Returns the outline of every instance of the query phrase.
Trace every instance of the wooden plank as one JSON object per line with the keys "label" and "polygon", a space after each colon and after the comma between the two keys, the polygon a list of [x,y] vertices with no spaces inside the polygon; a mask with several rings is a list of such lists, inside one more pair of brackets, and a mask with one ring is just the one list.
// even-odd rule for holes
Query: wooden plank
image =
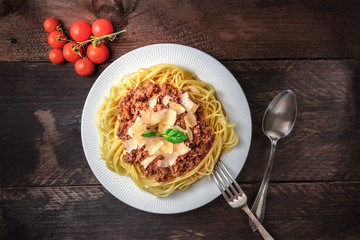
{"label": "wooden plank", "polygon": [[229,63],[225,64],[238,80],[248,99],[252,115],[253,129],[253,139],[248,159],[239,178],[250,181],[257,178],[263,174],[270,151],[270,142],[262,131],[262,118],[267,106],[276,95],[283,90],[290,89],[294,91],[298,102],[298,115],[296,124],[290,135],[278,142],[276,157],[271,180],[276,181],[282,181],[289,179],[298,181],[309,180],[359,180],[360,166],[358,162],[360,152],[358,148],[360,141],[360,124],[357,120],[360,116],[360,89],[359,84],[360,76],[357,63],[350,61],[263,61],[259,62],[251,62]]}
{"label": "wooden plank", "polygon": [[[279,141],[271,181],[360,180],[359,152],[360,136],[359,79],[354,61],[335,60],[333,61],[264,61],[224,62],[227,68],[235,75],[247,96],[251,111],[253,127],[253,137],[248,158],[239,177],[241,181],[260,181],[264,172],[271,145],[261,129],[261,120],[267,105],[278,92],[291,88],[297,96],[299,110],[296,124],[292,133],[286,138]],[[88,91],[102,69],[98,69],[96,74],[86,78],[78,76],[74,73],[72,64],[65,64],[60,66],[43,63],[24,64],[20,63],[0,63],[0,69],[2,74],[0,78],[0,101],[2,112],[0,116],[1,137],[0,186],[36,186],[98,184],[87,163],[81,146],[80,129],[81,113]]]}
{"label": "wooden plank", "polygon": [[[196,210],[184,213],[172,215],[162,215],[143,212],[125,204],[115,198],[99,186],[90,186],[86,187],[70,187],[0,188],[0,239],[143,239],[260,239],[260,234],[251,232],[246,214],[240,209],[231,209],[221,196],[210,203]],[[358,219],[360,215],[360,183],[279,183],[270,185],[264,225],[276,239],[357,239],[359,235]],[[249,196],[253,196],[257,189],[257,185],[244,185],[244,190]],[[249,197],[250,204],[254,198]]]}
{"label": "wooden plank", "polygon": [[183,44],[198,48],[222,60],[292,58],[351,58],[359,55],[360,49],[358,45],[360,38],[358,27],[360,21],[359,8],[359,2],[351,1],[299,1],[255,1],[251,0],[241,1],[236,0],[216,2],[210,0],[202,1],[161,1],[157,0],[145,1],[91,1],[87,0],[77,1],[47,1],[43,0],[25,1],[2,1],[1,5],[2,9],[0,20],[0,44],[4,50],[0,56],[0,61],[4,62],[23,61],[48,61],[48,53],[50,49],[47,43],[47,34],[42,27],[43,21],[48,17],[53,17],[60,20],[68,33],[72,23],[79,19],[91,22],[98,18],[107,18],[112,20],[117,31],[125,28],[129,31],[110,45],[111,54],[109,62],[134,49],[145,45],[166,42]]}
{"label": "wooden plank", "polygon": [[79,77],[73,69],[73,63],[60,66],[48,64],[24,64],[14,63],[12,64],[0,64],[1,73],[0,90],[1,107],[2,111],[1,118],[1,151],[2,160],[0,164],[0,182],[2,186],[7,186],[75,184],[84,183],[93,184],[98,183],[91,171],[86,161],[81,144],[80,126],[82,110],[87,94],[96,77],[86,78]]}

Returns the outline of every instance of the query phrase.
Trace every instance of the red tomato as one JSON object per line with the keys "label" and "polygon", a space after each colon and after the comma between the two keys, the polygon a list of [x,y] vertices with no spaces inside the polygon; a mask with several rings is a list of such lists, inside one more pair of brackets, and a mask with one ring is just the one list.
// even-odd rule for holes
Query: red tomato
{"label": "red tomato", "polygon": [[75,70],[79,75],[83,76],[87,76],[93,73],[95,68],[94,63],[88,59],[80,59],[75,62]]}
{"label": "red tomato", "polygon": [[103,43],[100,43],[99,46],[95,47],[94,46],[93,44],[89,45],[87,49],[87,55],[89,59],[95,63],[102,63],[107,59],[109,55],[109,51],[107,46]]}
{"label": "red tomato", "polygon": [[82,42],[88,40],[91,35],[91,28],[90,24],[84,21],[77,21],[73,23],[70,29],[70,34],[73,40],[74,40],[78,42]]}
{"label": "red tomato", "polygon": [[83,56],[83,49],[81,48],[80,47],[79,51],[81,55],[80,57],[72,48],[72,46],[76,46],[77,44],[73,42],[68,42],[70,43],[66,43],[63,48],[63,54],[65,59],[70,62],[75,62],[80,59],[81,59],[81,56]]}
{"label": "red tomato", "polygon": [[59,23],[56,19],[52,18],[47,18],[44,22],[44,24],[43,25],[45,30],[50,33],[53,31],[56,31],[56,27],[60,24]]}
{"label": "red tomato", "polygon": [[108,20],[104,19],[97,19],[92,25],[92,32],[95,37],[99,37],[113,33],[113,27],[112,25]]}
{"label": "red tomato", "polygon": [[52,63],[56,64],[60,64],[64,62],[64,57],[62,52],[61,49],[52,49],[49,53],[49,58]]}
{"label": "red tomato", "polygon": [[64,34],[65,33],[63,33],[59,31],[52,31],[48,36],[48,41],[49,45],[53,48],[61,48],[65,45],[66,41],[64,40],[60,40],[60,41],[56,38],[59,36],[61,36],[62,39],[64,39],[66,38]]}

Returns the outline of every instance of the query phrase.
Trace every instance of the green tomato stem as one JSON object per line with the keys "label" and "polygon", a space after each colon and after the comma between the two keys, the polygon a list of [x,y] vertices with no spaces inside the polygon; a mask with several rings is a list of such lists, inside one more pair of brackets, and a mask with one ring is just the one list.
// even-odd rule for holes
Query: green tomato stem
{"label": "green tomato stem", "polygon": [[85,41],[81,42],[76,42],[78,45],[83,46],[90,42],[94,42],[103,40],[103,39],[107,38],[112,41],[116,38],[115,37],[121,33],[126,32],[126,29],[123,29],[123,30],[110,34],[99,37],[93,37],[93,36],[89,39]]}

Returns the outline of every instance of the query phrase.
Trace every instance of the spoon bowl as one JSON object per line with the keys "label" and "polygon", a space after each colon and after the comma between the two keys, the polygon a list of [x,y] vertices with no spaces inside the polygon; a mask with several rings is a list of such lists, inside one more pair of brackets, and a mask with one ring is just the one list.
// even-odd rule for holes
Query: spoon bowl
{"label": "spoon bowl", "polygon": [[[270,139],[271,143],[271,150],[265,173],[258,193],[251,209],[251,210],[261,223],[264,219],[265,211],[265,207],[267,192],[268,185],[274,159],[276,146],[279,139],[283,138],[289,134],[293,128],[296,120],[297,112],[297,103],[296,98],[294,94],[291,90],[285,90],[276,96],[269,105],[266,110],[263,118],[262,127],[264,134]],[[250,219],[249,222],[252,230],[256,231],[257,229],[254,223]]]}
{"label": "spoon bowl", "polygon": [[296,99],[294,93],[290,90],[285,90],[276,96],[269,105],[265,112],[262,123],[262,127],[264,134],[268,136],[272,140],[277,140],[283,138],[289,134],[293,128],[296,120],[297,112],[297,104]]}

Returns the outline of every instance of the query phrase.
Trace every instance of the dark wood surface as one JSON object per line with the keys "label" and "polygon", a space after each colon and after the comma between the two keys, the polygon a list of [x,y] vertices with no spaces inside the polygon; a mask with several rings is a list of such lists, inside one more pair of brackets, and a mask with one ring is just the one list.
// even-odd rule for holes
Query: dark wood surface
{"label": "dark wood surface", "polygon": [[[0,1],[0,107],[0,239],[261,239],[260,234],[251,232],[246,214],[239,209],[231,209],[221,197],[193,211],[171,215],[152,214],[135,209],[116,199],[100,185],[88,165],[82,149],[80,131],[82,109],[89,90],[100,73],[114,60],[133,49],[150,44],[163,42],[184,44],[203,50],[221,61],[233,74],[240,84],[249,102],[253,126],[251,147],[245,165],[237,179],[244,188],[251,206],[260,185],[271,145],[261,129],[262,116],[269,102],[282,90],[290,89],[295,92],[298,102],[298,118],[293,132],[286,138],[279,141],[269,189],[264,227],[277,239],[360,239],[360,46],[360,3],[353,1],[155,1],[31,1],[18,0],[14,1]],[[89,77],[80,77],[73,71],[73,64],[52,65],[48,60],[47,34],[41,26],[46,17],[54,17],[60,20],[67,32],[74,21],[81,20],[92,22],[98,18],[108,18],[113,22],[116,30],[127,29],[126,33],[109,45],[111,56],[105,63],[97,65],[95,73]]]}

